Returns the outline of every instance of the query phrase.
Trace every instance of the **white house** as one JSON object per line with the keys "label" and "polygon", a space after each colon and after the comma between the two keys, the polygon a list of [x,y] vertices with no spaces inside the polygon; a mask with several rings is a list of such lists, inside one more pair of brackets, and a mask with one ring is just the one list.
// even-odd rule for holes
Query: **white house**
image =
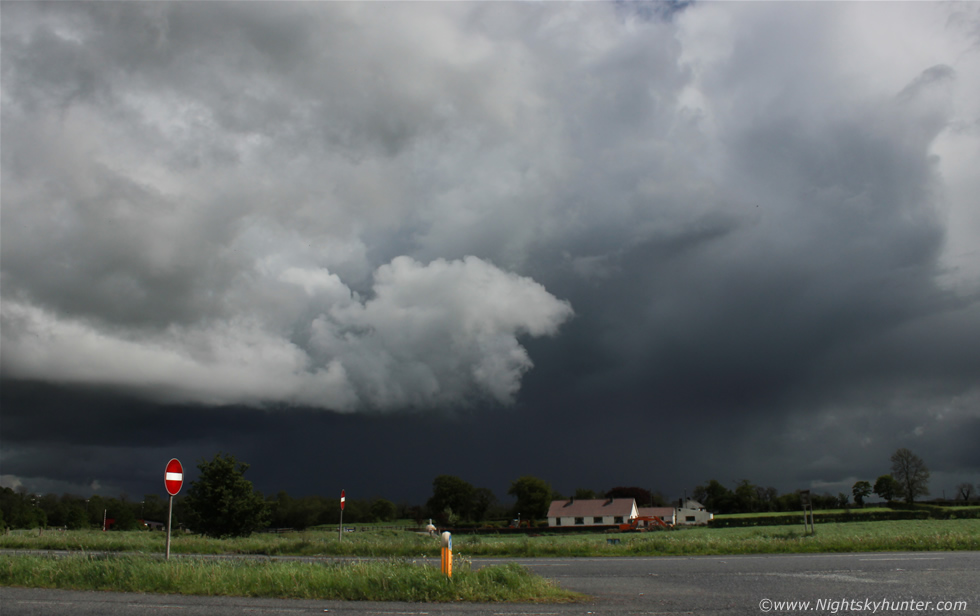
{"label": "white house", "polygon": [[692,499],[687,499],[678,503],[679,507],[676,510],[676,524],[692,525],[706,524],[713,519],[713,514],[706,511],[704,505]]}
{"label": "white house", "polygon": [[[702,504],[691,499],[679,501],[676,507],[662,507],[638,508],[633,498],[619,499],[576,499],[552,501],[548,513],[548,522],[550,527],[566,527],[611,526],[628,523],[636,517],[657,517],[669,526],[706,524],[713,519],[713,514],[707,511]],[[644,520],[637,523],[640,528],[655,525]]]}
{"label": "white house", "polygon": [[555,527],[594,526],[609,526],[627,523],[638,515],[635,500],[631,498],[619,499],[575,499],[556,501],[552,502],[547,515],[549,526]]}

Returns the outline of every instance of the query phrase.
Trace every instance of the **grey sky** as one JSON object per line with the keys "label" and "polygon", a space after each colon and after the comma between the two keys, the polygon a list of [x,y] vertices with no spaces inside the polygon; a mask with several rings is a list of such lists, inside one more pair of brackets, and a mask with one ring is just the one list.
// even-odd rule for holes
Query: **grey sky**
{"label": "grey sky", "polygon": [[[743,477],[784,490],[809,485],[835,492],[887,471],[890,452],[908,446],[933,468],[934,494],[980,475],[980,205],[980,7],[973,3],[695,3],[681,7],[632,3],[74,3],[2,4],[2,369],[4,482],[38,489],[156,491],[157,468],[178,451],[192,461],[225,449],[251,462],[263,489],[332,490],[335,484],[422,501],[433,476],[447,471],[503,493],[508,481],[529,472],[563,489],[633,484],[675,494],[713,477],[729,484]],[[284,469],[319,455],[332,471],[299,478]],[[451,462],[437,456],[441,438],[467,452]],[[169,414],[181,418],[183,430],[167,435],[154,432]],[[85,467],[59,471],[68,455],[87,459]],[[344,448],[324,454],[321,443],[339,438]]]}

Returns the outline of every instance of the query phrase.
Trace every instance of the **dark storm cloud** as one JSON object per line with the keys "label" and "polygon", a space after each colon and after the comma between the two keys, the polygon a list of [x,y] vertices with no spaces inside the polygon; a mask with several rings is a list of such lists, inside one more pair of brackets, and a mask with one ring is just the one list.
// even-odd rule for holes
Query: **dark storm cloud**
{"label": "dark storm cloud", "polygon": [[[918,451],[943,481],[975,474],[980,362],[977,178],[971,163],[980,155],[978,12],[974,5],[674,4],[24,3],[3,5],[2,208],[4,475],[86,486],[96,481],[138,493],[143,474],[119,471],[111,461],[124,455],[149,469],[168,450],[197,459],[230,449],[251,463],[265,490],[333,489],[330,478],[285,473],[308,456],[367,488],[409,497],[445,471],[503,492],[508,480],[526,472],[548,477],[563,491],[631,483],[677,493],[713,476],[791,487],[811,483],[831,489],[886,471],[888,454],[901,445]],[[650,458],[673,460],[694,453],[695,463],[650,475]],[[66,475],[57,452],[88,456],[89,464]],[[167,417],[188,428],[171,437],[154,430]],[[452,464],[439,458],[440,434],[454,443]]]}

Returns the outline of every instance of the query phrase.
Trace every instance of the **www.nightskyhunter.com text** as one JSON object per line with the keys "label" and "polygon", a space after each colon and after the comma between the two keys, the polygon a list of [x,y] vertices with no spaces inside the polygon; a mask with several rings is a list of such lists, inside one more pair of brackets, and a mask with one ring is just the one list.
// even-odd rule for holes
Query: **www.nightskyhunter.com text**
{"label": "www.nightskyhunter.com text", "polygon": [[880,599],[848,599],[844,598],[826,599],[821,599],[814,601],[778,601],[765,598],[759,602],[760,611],[765,613],[778,612],[801,612],[816,611],[833,614],[856,612],[871,614],[889,613],[928,612],[960,612],[967,610],[967,601],[923,601],[907,599],[902,600]]}

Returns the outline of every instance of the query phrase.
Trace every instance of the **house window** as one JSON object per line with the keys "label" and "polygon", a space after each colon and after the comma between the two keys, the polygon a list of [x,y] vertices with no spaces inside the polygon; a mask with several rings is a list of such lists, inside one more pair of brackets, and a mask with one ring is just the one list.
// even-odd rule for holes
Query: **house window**
{"label": "house window", "polygon": [[574,521],[575,524],[578,525],[583,525],[584,523],[584,517],[576,517]]}
{"label": "house window", "polygon": [[685,519],[686,522],[695,522],[696,520],[695,516],[686,516]]}
{"label": "house window", "polygon": [[624,523],[624,517],[622,516],[617,516],[614,518],[614,522],[618,524],[620,524]]}
{"label": "house window", "polygon": [[555,526],[561,526],[562,524],[562,518],[557,516]]}
{"label": "house window", "polygon": [[600,516],[595,516],[593,519],[593,523],[596,524],[602,524],[603,522],[603,518]]}

